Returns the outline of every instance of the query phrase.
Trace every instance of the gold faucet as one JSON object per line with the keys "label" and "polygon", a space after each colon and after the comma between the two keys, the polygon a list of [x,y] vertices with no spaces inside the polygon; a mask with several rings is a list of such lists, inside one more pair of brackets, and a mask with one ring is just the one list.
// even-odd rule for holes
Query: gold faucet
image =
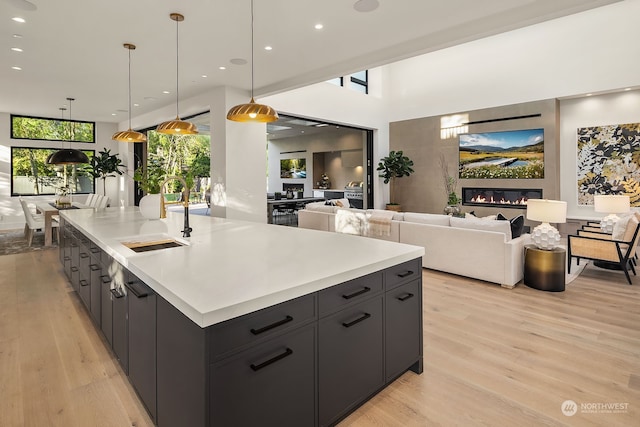
{"label": "gold faucet", "polygon": [[162,218],[166,218],[166,209],[164,193],[164,187],[167,182],[174,179],[179,181],[183,184],[184,190],[184,198],[183,202],[184,210],[184,222],[183,237],[190,237],[190,233],[192,229],[189,225],[189,201],[190,191],[186,182],[184,178],[177,176],[167,176],[164,180],[160,186],[160,198],[161,196],[160,217]]}

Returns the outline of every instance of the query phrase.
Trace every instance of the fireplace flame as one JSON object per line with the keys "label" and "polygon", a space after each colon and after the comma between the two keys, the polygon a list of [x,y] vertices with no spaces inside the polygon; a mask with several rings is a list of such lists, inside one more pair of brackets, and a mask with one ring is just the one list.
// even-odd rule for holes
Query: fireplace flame
{"label": "fireplace flame", "polygon": [[503,198],[497,200],[492,196],[489,198],[479,194],[473,197],[469,200],[473,203],[493,204],[522,205],[527,205],[527,198],[523,197],[515,200],[507,200]]}

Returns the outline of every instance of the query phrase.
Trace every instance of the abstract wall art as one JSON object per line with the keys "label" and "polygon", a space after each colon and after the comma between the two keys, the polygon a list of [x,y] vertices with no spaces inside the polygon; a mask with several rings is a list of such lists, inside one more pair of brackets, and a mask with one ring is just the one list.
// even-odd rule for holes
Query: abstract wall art
{"label": "abstract wall art", "polygon": [[628,194],[631,198],[631,206],[640,206],[640,123],[612,125],[580,128],[577,129],[577,177],[578,205],[593,205],[593,196],[597,194]]}

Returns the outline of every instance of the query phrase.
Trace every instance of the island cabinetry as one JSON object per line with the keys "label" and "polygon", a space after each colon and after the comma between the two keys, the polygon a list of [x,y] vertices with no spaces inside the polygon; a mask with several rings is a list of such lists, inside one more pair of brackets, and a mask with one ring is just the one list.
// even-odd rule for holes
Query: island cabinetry
{"label": "island cabinetry", "polygon": [[129,378],[151,416],[155,421],[156,415],[156,295],[150,288],[134,275],[130,273],[126,284],[128,307],[128,356]]}
{"label": "island cabinetry", "polygon": [[378,272],[319,292],[319,309],[320,315],[318,336],[319,360],[318,374],[319,382],[319,426],[332,425],[353,410],[384,385],[384,347],[383,334],[384,326],[383,309],[384,301],[382,272]]}
{"label": "island cabinetry", "polygon": [[112,284],[111,287],[112,315],[112,348],[124,372],[128,375],[128,314],[128,295],[124,288],[124,281],[120,281],[126,273],[123,267],[118,265],[119,267],[114,275],[111,275]]}
{"label": "island cabinetry", "polygon": [[92,319],[99,328],[101,324],[101,288],[103,271],[105,270],[101,262],[101,252],[98,247],[96,252],[93,247],[90,249],[91,255],[91,262],[89,266],[90,272],[90,298],[89,309]]}
{"label": "island cabinetry", "polygon": [[386,293],[385,302],[385,361],[386,381],[390,382],[405,371],[409,365],[413,370],[418,373],[422,373],[422,295],[421,291],[422,285],[420,280],[414,280],[408,283],[394,288]]}
{"label": "island cabinetry", "polygon": [[111,347],[113,346],[112,319],[112,300],[113,296],[110,290],[111,278],[107,271],[103,271],[100,277],[100,327],[102,332]]}

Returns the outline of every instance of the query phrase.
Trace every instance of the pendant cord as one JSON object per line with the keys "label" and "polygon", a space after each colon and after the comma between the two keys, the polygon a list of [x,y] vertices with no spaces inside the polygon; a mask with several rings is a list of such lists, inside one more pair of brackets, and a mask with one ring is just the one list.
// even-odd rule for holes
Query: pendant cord
{"label": "pendant cord", "polygon": [[128,63],[129,61],[128,68],[128,102],[129,106],[128,110],[129,128],[131,131],[131,52],[132,48],[128,48]]}
{"label": "pendant cord", "polygon": [[179,29],[178,31],[179,20],[176,19],[176,118],[179,119],[179,110],[178,106],[179,98],[179,83],[178,85],[179,79],[179,65],[178,67],[179,59]]}
{"label": "pendant cord", "polygon": [[251,0],[251,98],[253,101],[254,95],[254,4],[253,0]]}

